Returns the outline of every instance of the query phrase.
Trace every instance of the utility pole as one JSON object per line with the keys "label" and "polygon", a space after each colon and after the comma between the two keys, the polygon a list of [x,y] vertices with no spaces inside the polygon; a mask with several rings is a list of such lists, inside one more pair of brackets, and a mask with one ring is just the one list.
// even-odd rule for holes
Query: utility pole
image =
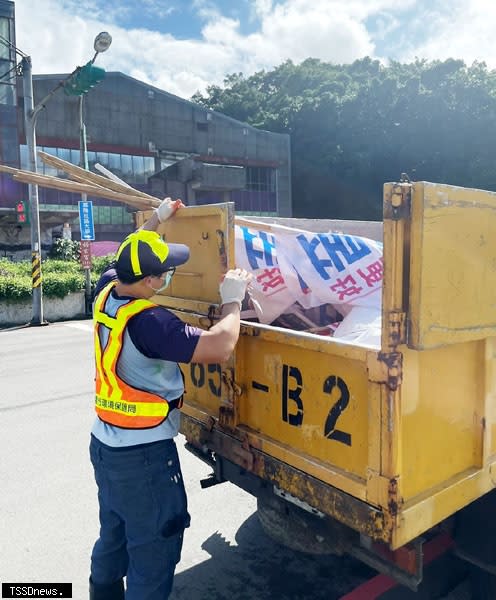
{"label": "utility pole", "polygon": [[[87,148],[86,127],[84,121],[83,106],[84,108],[84,96],[83,94],[79,96],[79,118],[80,140],[80,167],[86,170],[89,170]],[[85,275],[85,313],[91,315],[91,268],[84,267]],[[83,193],[81,195],[81,202],[87,202],[87,194]],[[81,226],[81,236],[83,232],[83,228]],[[83,240],[81,240],[81,244],[83,244]],[[87,250],[91,250],[89,246]]]}
{"label": "utility pole", "polygon": [[[32,276],[32,316],[31,325],[46,325],[43,316],[42,279],[41,258],[41,249],[38,194],[38,187],[35,183],[28,184],[29,190],[30,216],[31,246]],[[31,57],[24,56],[21,63],[23,80],[25,127],[26,144],[28,151],[28,170],[37,173],[36,140],[35,125],[38,112],[34,110]]]}

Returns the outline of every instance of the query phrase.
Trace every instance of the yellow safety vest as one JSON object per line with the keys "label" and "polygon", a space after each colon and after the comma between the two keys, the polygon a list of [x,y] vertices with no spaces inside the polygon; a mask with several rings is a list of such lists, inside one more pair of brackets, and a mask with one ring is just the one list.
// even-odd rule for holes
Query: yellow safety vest
{"label": "yellow safety vest", "polygon": [[[96,383],[95,410],[100,419],[107,423],[118,427],[134,429],[143,429],[157,426],[165,420],[170,410],[168,401],[156,394],[130,386],[117,375],[117,365],[122,349],[123,335],[129,319],[143,311],[157,305],[144,299],[131,300],[118,308],[114,318],[105,313],[105,304],[116,282],[111,282],[99,293],[94,305],[94,333],[96,372]],[[109,337],[106,346],[102,349],[100,341],[99,330],[102,325],[109,329]]]}

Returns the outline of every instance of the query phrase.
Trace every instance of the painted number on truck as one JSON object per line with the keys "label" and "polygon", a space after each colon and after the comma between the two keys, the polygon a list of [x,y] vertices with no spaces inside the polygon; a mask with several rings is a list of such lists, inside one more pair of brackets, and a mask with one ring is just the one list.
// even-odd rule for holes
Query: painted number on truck
{"label": "painted number on truck", "polygon": [[[337,422],[344,410],[348,407],[350,395],[348,388],[344,380],[339,377],[332,375],[327,378],[323,385],[323,392],[331,396],[332,404],[324,425],[324,437],[351,446],[351,435],[337,428]],[[284,364],[282,372],[282,420],[292,426],[299,427],[303,424],[304,408],[301,396],[303,389],[303,378],[300,370],[296,367]]]}
{"label": "painted number on truck", "polygon": [[[349,446],[352,446],[352,435],[337,428],[338,420],[349,404],[350,394],[347,385],[343,379],[335,375],[331,375],[324,381],[323,391],[330,399],[331,405],[324,424],[324,437]],[[281,402],[281,416],[283,421],[294,427],[302,427],[304,415],[304,405],[302,394],[304,387],[302,374],[299,368],[291,365],[283,364],[282,369]],[[195,363],[190,363],[190,375],[192,383],[197,389],[207,386],[210,392],[220,399],[222,392],[222,373],[220,364],[212,364],[206,365]],[[270,393],[270,386],[252,380],[252,388],[265,393]]]}
{"label": "painted number on truck", "polygon": [[345,432],[335,427],[339,418],[348,405],[350,396],[348,388],[345,382],[339,377],[333,375],[328,377],[324,383],[323,389],[324,393],[329,394],[333,397],[337,394],[338,398],[331,408],[326,420],[324,428],[324,435],[329,439],[335,440],[351,447],[351,434]]}
{"label": "painted number on truck", "polygon": [[207,365],[195,363],[190,363],[190,374],[192,382],[195,387],[200,388],[204,386],[207,381],[209,389],[216,397],[221,397],[221,389],[222,373],[220,364],[209,364]]}
{"label": "painted number on truck", "polygon": [[303,403],[301,397],[301,393],[303,389],[302,385],[303,381],[299,368],[283,364],[282,401],[282,420],[293,426],[301,426],[303,419]]}

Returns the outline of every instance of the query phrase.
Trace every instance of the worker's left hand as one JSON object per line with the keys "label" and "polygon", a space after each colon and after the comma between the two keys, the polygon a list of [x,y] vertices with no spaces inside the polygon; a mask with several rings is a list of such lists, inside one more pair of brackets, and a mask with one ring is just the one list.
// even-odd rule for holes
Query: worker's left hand
{"label": "worker's left hand", "polygon": [[162,223],[167,220],[175,214],[178,209],[184,207],[183,202],[179,199],[173,201],[170,197],[164,199],[156,210],[156,213],[159,221]]}

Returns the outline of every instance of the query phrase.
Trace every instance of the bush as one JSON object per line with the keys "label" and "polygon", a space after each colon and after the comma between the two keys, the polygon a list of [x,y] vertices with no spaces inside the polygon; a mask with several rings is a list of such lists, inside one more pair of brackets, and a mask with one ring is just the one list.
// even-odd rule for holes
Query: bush
{"label": "bush", "polygon": [[68,239],[60,238],[55,240],[50,250],[49,254],[49,258],[62,260],[69,261],[78,261],[80,257],[80,242],[74,240]]}
{"label": "bush", "polygon": [[[63,260],[48,258],[42,262],[43,288],[43,296],[62,298],[72,292],[77,292],[85,289],[85,274],[79,262],[72,260]],[[13,262],[4,258],[0,258],[0,301],[20,302],[28,299],[32,296],[31,262],[27,261]],[[92,259],[91,279],[92,286],[95,286],[101,274],[114,259],[114,254],[102,257],[96,257]]]}
{"label": "bush", "polygon": [[115,254],[109,254],[105,256],[97,257],[92,258],[92,276],[93,272],[98,278],[105,271],[107,267],[111,265],[115,259]]}

